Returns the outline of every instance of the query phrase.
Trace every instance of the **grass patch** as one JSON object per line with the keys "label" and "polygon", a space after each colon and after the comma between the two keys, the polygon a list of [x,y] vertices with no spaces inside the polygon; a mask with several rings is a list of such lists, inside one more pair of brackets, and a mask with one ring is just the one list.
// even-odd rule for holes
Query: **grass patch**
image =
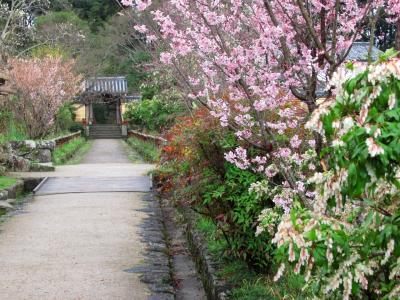
{"label": "grass patch", "polygon": [[155,144],[150,142],[143,141],[133,137],[127,139],[127,143],[147,162],[151,163],[155,163],[159,161],[161,153],[161,151],[159,147]]}
{"label": "grass patch", "polygon": [[273,282],[274,271],[270,274],[260,274],[249,268],[249,266],[244,262],[229,256],[229,247],[222,234],[211,220],[204,217],[199,217],[195,226],[197,230],[203,233],[210,253],[216,263],[217,276],[225,281],[231,288],[231,299],[244,300],[287,299],[299,300],[308,299],[310,295],[306,295],[302,290],[305,283],[302,277],[291,273],[287,273],[277,282]]}
{"label": "grass patch", "polygon": [[11,121],[6,131],[7,132],[0,133],[0,144],[3,143],[10,141],[20,141],[28,139],[28,137],[25,133],[23,129],[23,126],[18,126],[13,122],[15,121]]}
{"label": "grass patch", "polygon": [[142,163],[144,162],[142,156],[136,151],[131,147],[129,143],[125,143],[123,144],[125,148],[128,155],[129,160],[134,163]]}
{"label": "grass patch", "polygon": [[4,176],[0,176],[0,190],[6,189],[6,188],[10,187],[16,183],[18,181],[14,178],[12,178]]}
{"label": "grass patch", "polygon": [[64,144],[59,147],[57,147],[53,153],[53,164],[58,165],[69,163],[78,163],[81,159],[84,153],[90,148],[90,144],[85,139],[81,137],[82,138],[77,138],[70,141]]}
{"label": "grass patch", "polygon": [[213,257],[216,261],[222,258],[224,253],[228,249],[228,244],[224,238],[219,236],[219,231],[218,233],[217,227],[212,221],[206,218],[199,218],[196,223],[196,227],[199,231],[203,233],[206,238],[207,243],[207,247]]}

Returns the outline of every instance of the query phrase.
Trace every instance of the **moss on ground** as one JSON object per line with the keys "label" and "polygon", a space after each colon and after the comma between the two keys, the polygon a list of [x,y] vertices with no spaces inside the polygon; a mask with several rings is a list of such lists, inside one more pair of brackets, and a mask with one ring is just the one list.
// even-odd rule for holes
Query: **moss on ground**
{"label": "moss on ground", "polygon": [[14,178],[4,176],[0,176],[0,190],[2,190],[12,186],[13,185],[18,181]]}

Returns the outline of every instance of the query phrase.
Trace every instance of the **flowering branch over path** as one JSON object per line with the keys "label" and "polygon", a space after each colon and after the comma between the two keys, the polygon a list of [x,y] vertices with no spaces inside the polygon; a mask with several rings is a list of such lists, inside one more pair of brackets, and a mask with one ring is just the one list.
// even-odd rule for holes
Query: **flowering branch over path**
{"label": "flowering branch over path", "polygon": [[[315,145],[318,154],[323,144],[320,135],[307,134],[303,127],[309,113],[316,109],[318,94],[335,71],[345,60],[353,44],[360,36],[360,32],[368,19],[374,11],[384,5],[384,1],[368,1],[362,4],[355,0],[337,1],[315,0],[306,5],[303,1],[233,0],[229,1],[185,0],[171,1],[153,5],[150,1],[124,1],[124,5],[134,5],[141,13],[146,23],[135,26],[136,31],[147,35],[149,44],[159,44],[164,50],[159,57],[163,64],[171,67],[187,91],[188,97],[199,101],[211,110],[211,114],[220,120],[222,126],[231,128],[244,146],[259,149],[260,153],[253,157],[247,152],[239,149],[226,155],[228,159],[239,167],[251,168],[260,172],[267,172],[268,168],[277,168],[286,180],[282,183],[294,192],[285,194],[299,197],[302,203],[311,208],[310,192],[298,188],[298,183],[305,176],[293,170],[290,161],[302,162],[302,152],[311,144]],[[284,140],[288,133],[293,142]]]}

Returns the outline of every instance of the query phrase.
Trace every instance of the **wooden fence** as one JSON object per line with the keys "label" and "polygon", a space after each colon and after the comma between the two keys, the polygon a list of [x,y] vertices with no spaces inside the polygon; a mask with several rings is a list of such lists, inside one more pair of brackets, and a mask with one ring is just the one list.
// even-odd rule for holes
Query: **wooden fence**
{"label": "wooden fence", "polygon": [[54,141],[56,145],[56,147],[58,147],[74,139],[81,137],[81,131],[77,131],[77,132],[54,139]]}
{"label": "wooden fence", "polygon": [[152,142],[158,146],[163,146],[167,144],[167,140],[163,138],[151,135],[149,135],[133,130],[129,130],[128,133],[128,137],[134,137],[139,139],[143,141],[147,141]]}

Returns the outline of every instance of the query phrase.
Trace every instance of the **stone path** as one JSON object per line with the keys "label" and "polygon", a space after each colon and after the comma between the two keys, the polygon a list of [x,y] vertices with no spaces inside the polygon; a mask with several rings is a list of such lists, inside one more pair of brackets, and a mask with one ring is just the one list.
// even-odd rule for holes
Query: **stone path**
{"label": "stone path", "polygon": [[[137,300],[148,299],[151,293],[147,285],[141,282],[137,273],[125,271],[144,264],[146,243],[143,239],[141,233],[143,223],[148,217],[148,206],[145,199],[149,188],[147,173],[153,166],[145,164],[131,164],[120,140],[95,140],[91,150],[87,154],[82,164],[57,167],[56,173],[17,174],[23,177],[53,177],[40,193],[25,206],[23,211],[0,226],[0,299],[132,299]],[[116,182],[122,182],[120,187]]]}
{"label": "stone path", "polygon": [[126,149],[119,139],[114,139],[102,140],[98,139],[93,141],[93,145],[89,152],[84,158],[82,164],[94,164],[115,163],[125,163],[129,164],[130,162],[127,154]]}

